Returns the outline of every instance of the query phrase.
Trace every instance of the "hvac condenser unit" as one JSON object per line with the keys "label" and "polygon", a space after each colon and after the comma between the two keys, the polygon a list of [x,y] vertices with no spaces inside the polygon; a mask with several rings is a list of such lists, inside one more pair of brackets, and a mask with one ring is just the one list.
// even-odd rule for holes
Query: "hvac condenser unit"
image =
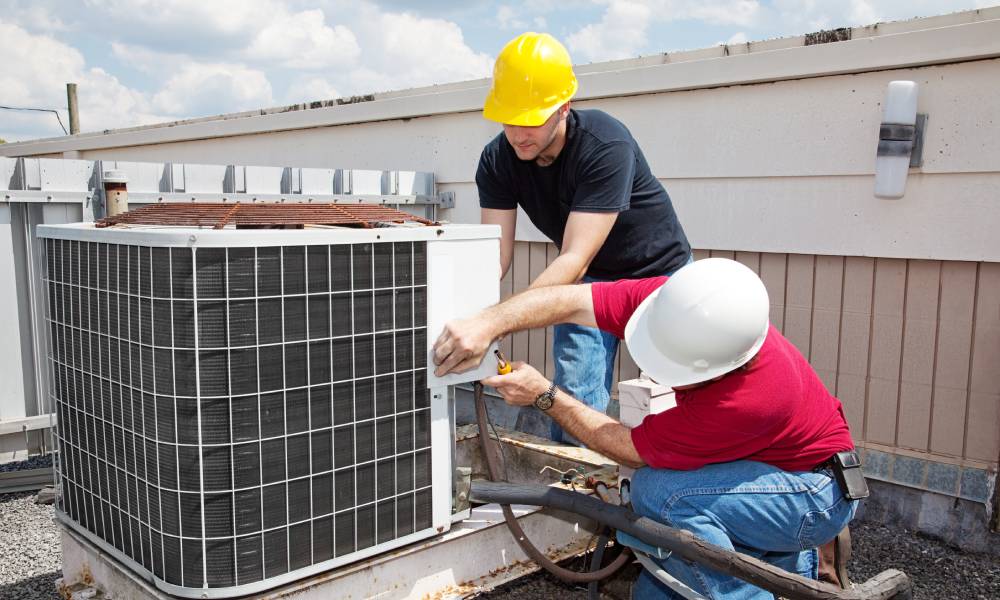
{"label": "hvac condenser unit", "polygon": [[[169,594],[190,597],[228,597],[260,591],[447,531],[452,521],[453,443],[447,386],[459,379],[436,379],[429,367],[429,347],[447,319],[468,314],[499,299],[499,229],[491,226],[444,226],[359,229],[208,229],[177,227],[96,228],[91,224],[38,227],[46,248],[52,398],[57,409],[60,495],[57,518]],[[477,371],[460,379],[468,382],[485,374]]]}

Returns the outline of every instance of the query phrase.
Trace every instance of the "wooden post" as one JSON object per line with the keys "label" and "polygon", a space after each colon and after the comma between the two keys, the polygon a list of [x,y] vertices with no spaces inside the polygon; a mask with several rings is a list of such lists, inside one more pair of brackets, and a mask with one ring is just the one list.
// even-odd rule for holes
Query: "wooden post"
{"label": "wooden post", "polygon": [[79,119],[77,97],[77,83],[66,83],[67,97],[67,104],[69,116],[70,134],[75,134],[79,133]]}

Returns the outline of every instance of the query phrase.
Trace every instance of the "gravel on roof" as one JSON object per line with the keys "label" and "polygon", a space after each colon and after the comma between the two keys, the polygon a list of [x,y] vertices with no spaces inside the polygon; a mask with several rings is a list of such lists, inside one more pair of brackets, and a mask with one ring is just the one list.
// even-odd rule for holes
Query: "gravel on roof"
{"label": "gravel on roof", "polygon": [[[852,558],[849,564],[849,572],[853,581],[862,582],[887,569],[894,568],[907,573],[914,585],[913,600],[1000,600],[1000,557],[966,552],[915,532],[890,528],[879,524],[861,522],[851,524],[852,542]],[[479,600],[526,600],[559,598],[563,600],[585,600],[588,596],[584,587],[564,583],[545,573],[537,573],[478,596]]]}
{"label": "gravel on roof", "polygon": [[55,523],[52,505],[41,505],[33,503],[38,492],[31,491],[6,494],[0,494],[0,598],[7,600],[58,600],[54,581],[61,575],[60,535]]}
{"label": "gravel on roof", "polygon": [[[905,571],[914,582],[914,600],[960,599],[965,600],[997,600],[1000,596],[1000,557],[964,552],[921,534],[870,523],[854,523],[852,527],[853,555],[849,568],[853,581],[864,581],[889,567]],[[52,506],[34,504],[35,491],[0,495],[0,598],[7,600],[57,600],[55,581],[60,575],[60,537],[54,519]],[[559,598],[563,600],[586,599],[586,588],[557,581],[546,573],[537,573],[478,596],[485,600],[523,600]],[[609,590],[627,590],[627,585],[610,585]]]}

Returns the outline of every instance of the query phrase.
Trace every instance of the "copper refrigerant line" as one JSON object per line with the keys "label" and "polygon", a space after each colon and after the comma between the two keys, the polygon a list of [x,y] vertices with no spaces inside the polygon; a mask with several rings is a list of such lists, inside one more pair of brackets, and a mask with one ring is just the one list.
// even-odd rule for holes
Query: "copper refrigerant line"
{"label": "copper refrigerant line", "polygon": [[290,227],[300,228],[308,225],[319,226],[343,226],[359,228],[373,228],[390,224],[411,223],[432,226],[438,223],[399,210],[376,204],[366,204],[312,203],[308,204],[224,203],[193,202],[189,203],[152,204],[114,216],[107,217],[96,222],[96,226],[100,228],[118,225],[146,225],[211,227],[218,230],[230,225],[241,228]]}

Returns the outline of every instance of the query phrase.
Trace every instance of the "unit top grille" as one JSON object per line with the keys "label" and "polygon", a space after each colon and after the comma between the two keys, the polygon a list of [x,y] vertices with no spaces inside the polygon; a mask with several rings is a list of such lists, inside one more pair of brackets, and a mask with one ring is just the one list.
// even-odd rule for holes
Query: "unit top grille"
{"label": "unit top grille", "polygon": [[99,228],[121,225],[148,225],[210,227],[217,229],[232,226],[238,228],[263,228],[290,227],[299,228],[309,225],[339,226],[369,228],[393,224],[404,224],[435,225],[435,222],[395,209],[375,204],[335,204],[331,203],[315,204],[271,204],[215,203],[195,202],[180,204],[152,204],[115,216],[102,219],[95,224]]}

